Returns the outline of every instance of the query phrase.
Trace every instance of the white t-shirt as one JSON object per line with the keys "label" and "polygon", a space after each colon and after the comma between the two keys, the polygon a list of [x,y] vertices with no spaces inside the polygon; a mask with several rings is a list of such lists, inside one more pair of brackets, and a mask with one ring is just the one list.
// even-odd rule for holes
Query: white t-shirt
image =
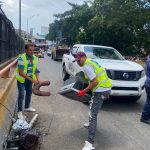
{"label": "white t-shirt", "polygon": [[[93,67],[88,65],[84,65],[83,68],[84,71],[87,75],[90,81],[94,79],[96,76],[96,74],[94,72],[94,68]],[[102,92],[111,90],[111,88],[108,88],[98,87],[95,92]]]}

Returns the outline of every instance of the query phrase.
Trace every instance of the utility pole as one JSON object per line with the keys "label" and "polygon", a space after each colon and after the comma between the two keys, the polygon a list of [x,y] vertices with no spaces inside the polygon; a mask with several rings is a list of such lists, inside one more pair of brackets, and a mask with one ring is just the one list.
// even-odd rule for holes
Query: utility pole
{"label": "utility pole", "polygon": [[29,39],[29,22],[33,17],[38,16],[39,16],[39,14],[35,14],[29,17],[27,17],[27,42]]}
{"label": "utility pole", "polygon": [[21,38],[21,0],[19,0],[19,35]]}
{"label": "utility pole", "polygon": [[28,36],[29,32],[28,31],[28,16],[27,19],[27,42],[29,38]]}

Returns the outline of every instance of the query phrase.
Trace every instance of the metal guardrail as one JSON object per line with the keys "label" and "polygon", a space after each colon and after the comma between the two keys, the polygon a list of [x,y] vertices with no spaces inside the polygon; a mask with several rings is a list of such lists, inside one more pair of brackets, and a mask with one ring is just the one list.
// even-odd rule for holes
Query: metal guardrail
{"label": "metal guardrail", "polygon": [[0,70],[1,70],[12,62],[16,59],[17,59],[17,57],[13,57],[15,58],[10,59],[7,61],[1,64],[0,65]]}
{"label": "metal guardrail", "polygon": [[5,14],[0,7],[0,64],[6,62],[6,61],[11,59],[12,58],[17,56],[18,54],[22,53],[23,49],[24,43],[23,39],[16,34],[15,30],[11,21],[7,18]]}
{"label": "metal guardrail", "polygon": [[11,73],[13,72],[17,65],[18,60],[16,58],[15,60],[6,66],[2,69],[0,71],[0,77],[3,78],[9,78]]}

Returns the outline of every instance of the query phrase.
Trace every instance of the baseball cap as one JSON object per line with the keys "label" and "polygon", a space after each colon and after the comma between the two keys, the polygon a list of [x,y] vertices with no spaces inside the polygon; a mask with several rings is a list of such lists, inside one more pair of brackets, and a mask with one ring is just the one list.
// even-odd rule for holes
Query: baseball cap
{"label": "baseball cap", "polygon": [[75,60],[77,61],[81,58],[85,56],[86,58],[86,54],[83,52],[78,52],[75,56]]}
{"label": "baseball cap", "polygon": [[25,49],[28,49],[29,47],[36,46],[32,43],[28,43],[26,44],[25,45]]}

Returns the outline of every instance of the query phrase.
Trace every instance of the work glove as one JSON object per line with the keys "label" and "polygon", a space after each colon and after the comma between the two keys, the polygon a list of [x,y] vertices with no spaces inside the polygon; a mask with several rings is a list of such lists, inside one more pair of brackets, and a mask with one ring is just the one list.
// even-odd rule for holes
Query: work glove
{"label": "work glove", "polygon": [[84,90],[80,90],[77,94],[79,97],[84,96],[87,92],[85,89]]}

